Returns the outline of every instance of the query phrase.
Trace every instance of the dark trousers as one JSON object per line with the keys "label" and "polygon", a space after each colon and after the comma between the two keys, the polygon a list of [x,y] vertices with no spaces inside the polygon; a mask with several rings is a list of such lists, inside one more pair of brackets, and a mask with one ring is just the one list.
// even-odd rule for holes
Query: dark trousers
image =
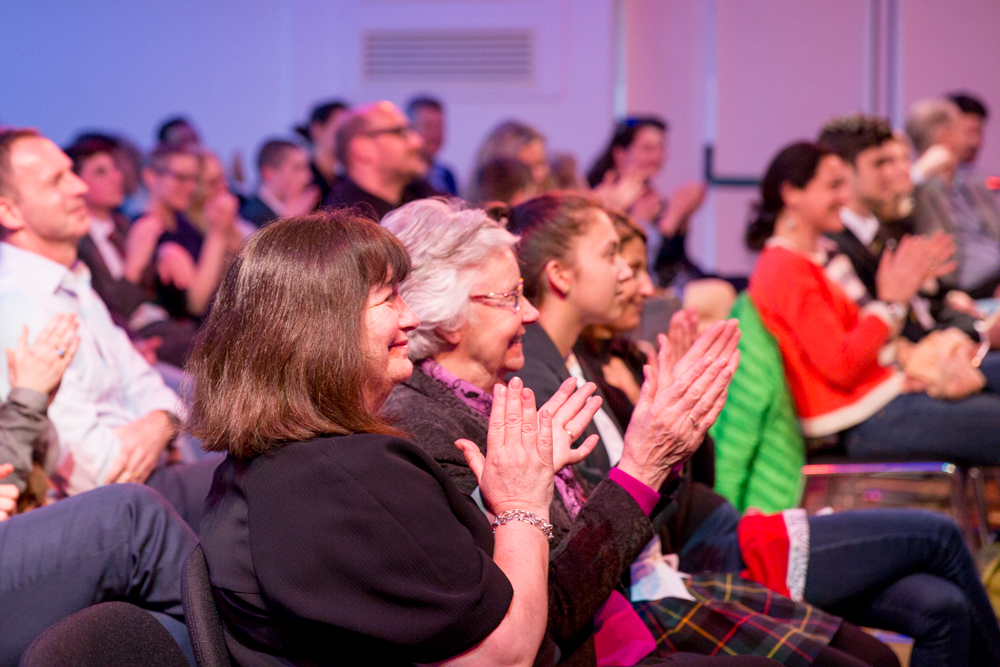
{"label": "dark trousers", "polygon": [[[804,600],[853,623],[906,634],[915,640],[910,667],[982,665],[1000,665],[1000,628],[979,578],[977,568],[956,524],[948,517],[930,512],[904,510],[860,510],[810,517],[810,554]],[[736,536],[739,512],[727,503],[710,516],[682,549],[680,566],[683,571],[740,571],[744,568]]]}
{"label": "dark trousers", "polygon": [[197,537],[159,494],[143,485],[118,484],[102,487],[0,522],[0,666],[16,665],[24,649],[44,630],[61,619],[92,604],[112,600],[127,601],[172,619],[175,625],[183,621],[180,589],[181,571],[184,560],[197,543]]}
{"label": "dark trousers", "polygon": [[191,463],[184,463],[157,467],[146,481],[146,485],[156,490],[169,502],[196,534],[199,532],[201,515],[210,489],[215,469],[224,458],[224,454],[209,454],[204,459]]}

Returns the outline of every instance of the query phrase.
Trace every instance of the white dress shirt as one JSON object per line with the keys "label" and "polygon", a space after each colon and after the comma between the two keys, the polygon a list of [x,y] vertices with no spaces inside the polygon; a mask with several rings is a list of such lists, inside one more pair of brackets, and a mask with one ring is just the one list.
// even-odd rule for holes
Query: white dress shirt
{"label": "white dress shirt", "polygon": [[115,230],[115,224],[113,220],[105,220],[92,216],[89,234],[95,245],[111,276],[116,279],[121,279],[124,274],[124,258],[109,238]]}
{"label": "white dress shirt", "polygon": [[850,231],[866,246],[871,246],[877,235],[879,228],[879,220],[873,215],[863,216],[845,206],[840,209],[840,218],[846,228]]}
{"label": "white dress shirt", "polygon": [[[90,271],[78,260],[71,269],[39,255],[0,241],[0,348],[15,348],[23,326],[29,326],[29,341],[33,341],[46,322],[58,313],[75,312],[79,321],[80,346],[64,375],[58,393],[47,411],[60,440],[60,453],[54,481],[66,493],[73,494],[88,490],[101,484],[120,451],[121,443],[113,430],[157,410],[164,410],[183,417],[183,407],[177,396],[134,348],[125,332],[114,324],[106,307],[90,284]],[[0,398],[5,400],[11,389],[6,362],[0,365]]]}

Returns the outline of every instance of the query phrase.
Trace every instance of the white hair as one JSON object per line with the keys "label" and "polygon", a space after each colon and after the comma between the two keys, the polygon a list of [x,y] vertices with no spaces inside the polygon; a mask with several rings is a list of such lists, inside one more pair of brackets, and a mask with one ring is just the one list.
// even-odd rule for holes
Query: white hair
{"label": "white hair", "polygon": [[460,200],[435,198],[414,201],[389,213],[380,224],[399,238],[411,256],[412,270],[400,287],[400,295],[420,318],[421,325],[409,335],[410,359],[419,360],[434,356],[450,345],[440,333],[456,331],[465,324],[471,286],[477,273],[491,257],[506,250],[512,250],[518,238],[489,217],[483,210],[468,207]]}
{"label": "white hair", "polygon": [[914,103],[910,110],[910,114],[906,121],[905,129],[913,144],[916,153],[920,155],[928,149],[934,142],[939,129],[953,124],[960,114],[960,108],[953,102],[946,98],[920,100]]}

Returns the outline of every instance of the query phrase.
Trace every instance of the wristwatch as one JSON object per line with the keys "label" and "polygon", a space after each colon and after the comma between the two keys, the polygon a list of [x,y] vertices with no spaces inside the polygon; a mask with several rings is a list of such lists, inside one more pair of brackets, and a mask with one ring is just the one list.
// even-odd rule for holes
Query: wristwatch
{"label": "wristwatch", "polygon": [[890,315],[899,322],[903,322],[907,315],[908,308],[904,305],[898,302],[888,302],[887,307]]}

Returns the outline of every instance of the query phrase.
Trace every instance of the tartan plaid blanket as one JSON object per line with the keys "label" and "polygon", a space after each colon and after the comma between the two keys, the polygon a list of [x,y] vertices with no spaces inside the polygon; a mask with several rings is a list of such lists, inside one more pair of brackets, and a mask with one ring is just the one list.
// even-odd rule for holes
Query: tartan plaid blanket
{"label": "tartan plaid blanket", "polygon": [[805,603],[796,602],[761,585],[733,574],[702,574],[693,576],[687,585],[696,601],[668,598],[660,600],[634,602],[633,607],[648,626],[657,642],[658,651],[667,654],[682,650],[709,656],[722,655],[751,655],[768,657],[791,667],[809,666],[839,629],[842,620]]}

